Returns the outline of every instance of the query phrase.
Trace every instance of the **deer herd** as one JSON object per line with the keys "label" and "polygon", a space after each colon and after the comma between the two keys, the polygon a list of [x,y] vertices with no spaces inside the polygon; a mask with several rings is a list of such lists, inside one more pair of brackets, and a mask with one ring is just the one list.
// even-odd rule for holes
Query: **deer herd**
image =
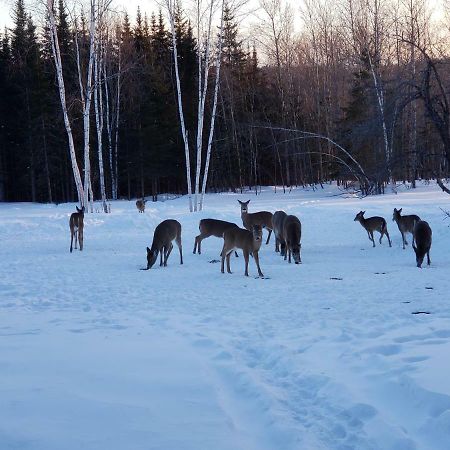
{"label": "deer herd", "polygon": [[[262,242],[262,232],[264,228],[268,230],[267,245],[273,232],[275,236],[275,251],[291,264],[292,258],[296,264],[301,264],[301,223],[298,217],[286,214],[283,210],[272,213],[268,211],[261,211],[253,213],[248,212],[249,200],[245,202],[238,200],[240,205],[243,228],[234,223],[216,219],[202,219],[199,223],[200,234],[195,237],[193,253],[201,254],[201,245],[203,240],[212,236],[224,239],[221,255],[221,272],[224,273],[225,260],[227,267],[227,272],[231,274],[230,260],[233,252],[238,256],[236,250],[242,250],[245,264],[245,276],[248,276],[249,256],[253,257],[260,277],[264,277],[259,262],[259,252]],[[395,207],[392,220],[396,222],[402,237],[403,249],[408,245],[405,237],[406,233],[412,234],[412,244],[416,257],[416,264],[420,269],[426,254],[428,266],[431,260],[429,254],[432,241],[432,231],[428,223],[416,215],[401,215],[402,207],[398,211]],[[167,261],[173,248],[174,240],[179,250],[181,265],[183,261],[181,234],[181,225],[177,220],[169,219],[161,222],[155,229],[151,248],[147,247],[147,268],[141,270],[149,270],[160,255],[160,266],[167,266]],[[380,233],[379,244],[386,235],[390,247],[392,247],[386,220],[382,217],[376,216],[364,218],[365,211],[360,211],[353,220],[359,222],[366,231],[371,242],[375,248],[374,231]],[[71,234],[70,253],[73,249],[73,240],[75,236],[75,250],[79,241],[79,251],[83,250],[84,206],[81,210],[77,207],[77,212],[71,214],[69,223]],[[144,213],[146,199],[136,200],[136,207],[140,213]]]}

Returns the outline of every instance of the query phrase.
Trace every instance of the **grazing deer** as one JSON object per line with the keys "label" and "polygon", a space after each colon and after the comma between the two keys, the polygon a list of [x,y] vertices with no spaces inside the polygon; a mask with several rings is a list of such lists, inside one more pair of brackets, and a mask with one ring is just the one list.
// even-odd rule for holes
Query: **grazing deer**
{"label": "grazing deer", "polygon": [[[283,237],[283,225],[287,215],[284,211],[276,211],[273,215],[272,220],[273,230],[275,238],[275,252],[280,252],[281,256],[284,256],[286,251],[286,244]],[[281,246],[281,252],[279,251]]]}
{"label": "grazing deer", "polygon": [[224,243],[221,255],[221,272],[224,273],[224,262],[226,257],[227,263],[227,272],[232,274],[230,267],[230,257],[233,250],[242,248],[245,262],[245,276],[248,276],[248,271],[249,255],[252,254],[254,258],[260,278],[264,276],[260,268],[259,261],[259,257],[258,253],[260,249],[262,241],[262,227],[259,225],[253,225],[252,232],[238,227],[236,228],[230,228],[225,231],[223,235],[224,239]]}
{"label": "grazing deer", "polygon": [[374,230],[380,233],[379,243],[381,244],[382,238],[385,234],[387,236],[389,243],[390,248],[392,246],[389,234],[387,228],[387,224],[385,219],[379,216],[375,216],[368,218],[364,218],[365,211],[360,211],[355,217],[354,221],[359,221],[362,226],[364,227],[367,232],[369,238],[372,242],[375,248],[375,243],[373,235]]}
{"label": "grazing deer", "polygon": [[416,215],[409,215],[401,216],[402,207],[398,210],[394,207],[393,216],[393,220],[397,223],[400,233],[401,231],[403,245],[403,249],[405,249],[405,245],[408,245],[405,235],[407,233],[411,233],[413,236],[413,245],[414,243],[414,229],[416,222],[420,221],[420,217]]}
{"label": "grazing deer", "polygon": [[266,245],[268,244],[270,239],[273,227],[272,226],[272,213],[267,211],[262,211],[254,213],[248,213],[248,204],[250,200],[246,202],[237,201],[240,203],[241,211],[241,216],[243,223],[244,228],[248,230],[248,231],[252,231],[254,225],[258,225],[263,228],[267,228],[269,232],[268,239],[267,237]]}
{"label": "grazing deer", "polygon": [[301,222],[296,216],[292,215],[287,215],[284,221],[283,228],[283,240],[285,241],[286,249],[284,256],[284,260],[288,259],[289,263],[291,263],[291,254],[292,254],[295,264],[301,263],[301,255],[300,257],[301,245],[300,241],[301,239]]}
{"label": "grazing deer", "polygon": [[199,223],[199,229],[200,233],[197,237],[196,235],[193,253],[195,254],[197,250],[199,255],[201,252],[201,244],[202,240],[212,236],[223,238],[223,234],[227,229],[234,228],[240,228],[235,223],[214,219],[202,219]]}
{"label": "grazing deer", "polygon": [[85,209],[84,206],[80,209],[76,206],[77,212],[71,214],[70,218],[69,223],[71,234],[71,239],[70,252],[74,251],[73,250],[73,240],[75,235],[75,249],[77,249],[77,241],[79,241],[80,252],[83,250],[83,239],[84,217],[84,213]]}
{"label": "grazing deer", "polygon": [[144,213],[145,209],[146,200],[143,198],[136,201],[136,206],[138,210],[139,213]]}
{"label": "grazing deer", "polygon": [[427,266],[431,263],[429,254],[432,242],[432,231],[429,225],[426,221],[419,220],[415,225],[413,234],[415,243],[415,246],[413,242],[413,248],[416,255],[416,259],[417,267],[421,268],[425,254],[427,255]]}
{"label": "grazing deer", "polygon": [[158,253],[160,254],[160,266],[167,266],[167,261],[173,248],[172,242],[174,239],[179,249],[180,257],[180,264],[183,264],[181,236],[181,224],[175,220],[170,219],[162,221],[155,229],[151,249],[147,247],[147,269],[143,270],[148,270],[153,266],[157,259]]}

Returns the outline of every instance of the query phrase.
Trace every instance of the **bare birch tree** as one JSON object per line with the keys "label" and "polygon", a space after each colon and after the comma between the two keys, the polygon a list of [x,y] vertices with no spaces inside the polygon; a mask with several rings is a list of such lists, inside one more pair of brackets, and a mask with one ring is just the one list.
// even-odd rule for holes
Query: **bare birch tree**
{"label": "bare birch tree", "polygon": [[68,113],[66,95],[66,91],[63,72],[63,66],[60,49],[57,30],[54,8],[54,0],[47,0],[46,8],[49,21],[49,29],[52,48],[52,53],[55,64],[60,99],[63,115],[64,122],[68,139],[69,149],[70,156],[73,174],[77,190],[79,204],[85,207],[85,196],[79,168],[77,161],[74,142],[71,125]]}

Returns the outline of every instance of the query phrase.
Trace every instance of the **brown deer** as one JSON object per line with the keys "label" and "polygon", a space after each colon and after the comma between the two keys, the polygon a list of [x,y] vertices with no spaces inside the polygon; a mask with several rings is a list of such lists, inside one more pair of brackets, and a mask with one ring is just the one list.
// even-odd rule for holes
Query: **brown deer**
{"label": "brown deer", "polygon": [[79,241],[79,248],[81,252],[83,249],[83,240],[84,218],[84,213],[85,209],[84,206],[80,209],[76,206],[77,212],[71,214],[70,218],[69,223],[71,234],[71,239],[70,252],[74,251],[73,250],[73,240],[75,236],[75,249],[77,249],[77,241]]}
{"label": "brown deer", "polygon": [[273,227],[272,226],[272,213],[267,211],[262,211],[254,213],[248,213],[248,204],[250,200],[246,202],[237,201],[240,203],[241,211],[241,216],[243,223],[244,228],[248,230],[248,231],[252,231],[254,225],[258,225],[263,228],[267,228],[269,232],[268,239],[267,237],[266,245],[268,244],[270,239]]}
{"label": "brown deer", "polygon": [[147,248],[147,268],[142,270],[148,270],[155,264],[159,252],[160,256],[160,266],[167,266],[167,261],[173,248],[172,242],[174,239],[179,249],[180,257],[180,264],[183,264],[181,236],[181,225],[177,220],[168,219],[160,223],[155,229],[151,248]]}
{"label": "brown deer", "polygon": [[416,259],[417,267],[421,268],[425,254],[427,255],[427,266],[431,263],[429,254],[432,242],[432,231],[429,225],[426,221],[419,220],[415,225],[413,234],[415,243],[412,244],[416,255]]}
{"label": "brown deer", "polygon": [[355,221],[359,221],[362,226],[364,227],[367,232],[369,238],[372,242],[375,248],[375,243],[373,235],[373,232],[376,231],[380,233],[379,243],[381,244],[382,238],[385,234],[387,236],[389,243],[390,248],[392,246],[389,234],[387,228],[387,224],[385,219],[379,216],[375,216],[368,218],[364,218],[365,211],[360,211],[353,220]]}
{"label": "brown deer", "polygon": [[283,240],[285,241],[286,249],[284,256],[284,260],[288,258],[288,262],[291,263],[291,254],[292,254],[295,264],[301,264],[301,255],[300,257],[301,245],[300,241],[301,239],[301,222],[296,216],[292,215],[287,215],[284,221],[283,226]]}
{"label": "brown deer", "polygon": [[199,229],[200,233],[197,237],[196,235],[193,253],[195,254],[197,250],[199,255],[201,252],[201,244],[202,240],[212,236],[223,238],[223,234],[227,229],[234,228],[240,228],[235,223],[214,219],[202,219],[199,223]]}
{"label": "brown deer", "polygon": [[146,200],[143,198],[136,201],[136,206],[138,210],[139,213],[144,213],[145,209]]}
{"label": "brown deer", "polygon": [[224,273],[224,262],[226,257],[227,263],[227,272],[231,274],[230,261],[231,252],[236,249],[242,249],[245,262],[245,276],[248,276],[248,266],[250,253],[254,258],[258,271],[259,277],[264,277],[259,264],[259,257],[258,253],[260,249],[262,241],[262,227],[259,225],[253,225],[252,232],[241,228],[230,228],[225,231],[223,235],[224,239],[224,243],[221,255],[221,272]]}
{"label": "brown deer", "polygon": [[394,207],[393,215],[393,219],[397,224],[400,232],[402,236],[403,248],[404,250],[406,245],[408,245],[405,235],[407,233],[411,233],[413,236],[413,245],[414,243],[414,229],[416,222],[420,221],[420,217],[416,215],[409,215],[401,216],[402,207],[398,210]]}
{"label": "brown deer", "polygon": [[[286,244],[283,237],[283,225],[287,215],[285,212],[280,210],[281,211],[276,211],[273,215],[272,220],[273,230],[275,238],[275,252],[280,252],[281,256],[285,255],[286,248]],[[281,246],[281,251],[279,250]]]}

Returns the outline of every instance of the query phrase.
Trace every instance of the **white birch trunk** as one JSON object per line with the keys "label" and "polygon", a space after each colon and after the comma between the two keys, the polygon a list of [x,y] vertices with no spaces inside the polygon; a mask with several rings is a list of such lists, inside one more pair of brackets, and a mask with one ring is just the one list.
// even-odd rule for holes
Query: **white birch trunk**
{"label": "white birch trunk", "polygon": [[100,188],[102,201],[102,209],[107,213],[106,201],[106,197],[103,160],[103,144],[102,139],[104,123],[103,108],[103,93],[101,85],[101,76],[103,64],[103,49],[100,41],[98,44],[98,50],[95,55],[94,72],[94,97],[95,111],[97,135],[99,169]]}
{"label": "white birch trunk", "polygon": [[[210,5],[208,21],[208,29],[207,36],[204,47],[205,49],[205,64],[202,74],[201,65],[201,60],[200,41],[199,42],[199,65],[198,79],[199,87],[199,104],[197,122],[197,155],[196,174],[195,185],[194,210],[197,211],[198,207],[198,198],[200,186],[200,181],[202,162],[203,134],[206,97],[208,86],[209,62],[210,58],[211,36],[211,31],[214,1],[215,0],[210,0]],[[198,8],[198,21],[197,26],[200,31],[200,7]],[[198,34],[200,39],[200,32]],[[202,82],[202,76],[203,78],[203,85]]]}
{"label": "white birch trunk", "polygon": [[117,201],[118,191],[118,151],[119,135],[120,113],[120,105],[121,83],[120,79],[121,73],[121,49],[119,43],[119,54],[118,69],[117,80],[116,103],[116,108],[115,131],[115,137],[114,160],[114,174],[113,178],[114,180],[113,189],[114,187],[113,195],[113,199]]}
{"label": "white birch trunk", "polygon": [[106,123],[108,142],[108,147],[109,165],[111,181],[111,195],[114,199],[114,193],[115,189],[114,182],[114,176],[113,153],[112,130],[111,123],[111,119],[109,103],[109,92],[107,71],[106,64],[106,57],[103,65],[102,72],[103,79],[105,100],[106,114]]}
{"label": "white birch trunk", "polygon": [[387,166],[389,182],[391,182],[391,155],[389,142],[386,123],[385,116],[384,100],[384,96],[382,88],[378,79],[378,76],[375,70],[369,51],[368,52],[369,63],[374,84],[380,115],[382,127],[384,146],[385,155]]}
{"label": "white birch trunk", "polygon": [[185,148],[186,171],[187,185],[190,212],[193,212],[192,197],[191,170],[190,169],[190,158],[189,145],[186,127],[185,126],[184,115],[182,101],[182,96],[179,73],[177,45],[175,32],[175,4],[173,0],[166,0],[166,3],[168,10],[172,36],[173,52],[176,80],[178,107],[180,120],[181,130]]}
{"label": "white birch trunk", "polygon": [[55,17],[53,9],[54,0],[47,0],[47,10],[49,18],[49,24],[51,41],[53,58],[55,63],[60,98],[66,132],[68,137],[69,149],[73,174],[77,190],[78,198],[79,203],[84,207],[84,192],[80,172],[76,158],[73,136],[70,122],[68,114],[65,90],[65,86],[63,74],[63,70]]}
{"label": "white birch trunk", "polygon": [[92,88],[93,68],[95,53],[96,42],[95,38],[96,30],[96,0],[91,0],[90,34],[90,38],[89,59],[85,92],[85,101],[83,113],[84,137],[84,172],[85,170],[84,185],[85,196],[86,204],[88,201],[88,191],[91,183],[90,176],[90,111],[92,95]]}
{"label": "white birch trunk", "polygon": [[221,63],[223,32],[223,21],[225,1],[222,1],[220,30],[216,63],[216,72],[213,105],[210,126],[207,147],[207,152],[202,184],[202,188],[199,208],[201,212],[203,205],[204,197],[206,190],[211,154],[213,136],[214,134],[215,121],[217,105],[218,94],[220,82],[220,73]]}

